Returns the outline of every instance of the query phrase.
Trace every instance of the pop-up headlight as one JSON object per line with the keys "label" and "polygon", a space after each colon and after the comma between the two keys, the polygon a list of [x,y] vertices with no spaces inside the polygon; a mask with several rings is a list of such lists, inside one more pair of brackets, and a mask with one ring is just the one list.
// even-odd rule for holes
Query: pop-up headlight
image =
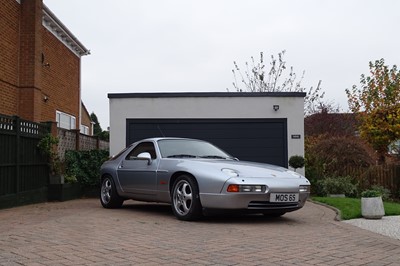
{"label": "pop-up headlight", "polygon": [[239,175],[239,173],[235,170],[227,168],[225,168],[221,169],[222,172],[226,174],[230,177],[238,177]]}

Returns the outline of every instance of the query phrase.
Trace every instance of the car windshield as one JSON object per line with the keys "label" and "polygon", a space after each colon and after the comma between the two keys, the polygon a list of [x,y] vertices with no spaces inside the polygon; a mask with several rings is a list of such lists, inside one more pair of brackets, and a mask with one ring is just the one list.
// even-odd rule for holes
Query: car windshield
{"label": "car windshield", "polygon": [[231,156],[215,146],[207,142],[202,141],[198,140],[180,139],[165,139],[158,141],[158,145],[163,158],[200,158],[219,159],[223,159],[232,158]]}

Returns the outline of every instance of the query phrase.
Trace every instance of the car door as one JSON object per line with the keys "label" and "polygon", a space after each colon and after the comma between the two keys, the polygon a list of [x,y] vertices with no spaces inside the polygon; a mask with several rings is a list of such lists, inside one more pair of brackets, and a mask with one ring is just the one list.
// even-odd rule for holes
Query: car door
{"label": "car door", "polygon": [[[123,191],[134,194],[139,199],[151,199],[156,196],[157,180],[157,171],[159,159],[157,157],[154,146],[154,143],[150,142],[141,142],[123,159],[118,167],[118,176],[119,182]],[[145,153],[149,153],[152,159],[146,159],[139,155]]]}

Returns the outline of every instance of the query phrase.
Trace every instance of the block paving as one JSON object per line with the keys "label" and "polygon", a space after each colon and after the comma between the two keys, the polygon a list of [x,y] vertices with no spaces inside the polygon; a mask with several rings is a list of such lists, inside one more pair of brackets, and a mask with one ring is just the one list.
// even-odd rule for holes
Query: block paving
{"label": "block paving", "polygon": [[64,202],[52,202],[0,210],[0,264],[9,266],[20,265],[40,266],[45,265],[225,265],[400,265],[400,241],[355,227],[335,220],[335,212],[323,206],[308,202],[303,209],[285,215],[279,218],[266,218],[258,215],[244,216],[221,215],[208,217],[196,222],[185,222],[175,219],[169,205],[127,201],[121,209],[111,210],[102,208],[98,199],[81,199]]}

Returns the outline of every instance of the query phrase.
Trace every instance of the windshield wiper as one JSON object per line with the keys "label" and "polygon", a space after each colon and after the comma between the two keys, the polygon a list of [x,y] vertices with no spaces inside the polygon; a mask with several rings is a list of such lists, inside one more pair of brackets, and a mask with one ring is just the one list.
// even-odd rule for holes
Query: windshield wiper
{"label": "windshield wiper", "polygon": [[200,156],[200,158],[213,159],[226,159],[229,157],[225,157],[216,155],[207,155],[203,156]]}
{"label": "windshield wiper", "polygon": [[175,154],[177,155],[172,155],[166,157],[168,158],[197,158],[197,156],[188,154]]}

